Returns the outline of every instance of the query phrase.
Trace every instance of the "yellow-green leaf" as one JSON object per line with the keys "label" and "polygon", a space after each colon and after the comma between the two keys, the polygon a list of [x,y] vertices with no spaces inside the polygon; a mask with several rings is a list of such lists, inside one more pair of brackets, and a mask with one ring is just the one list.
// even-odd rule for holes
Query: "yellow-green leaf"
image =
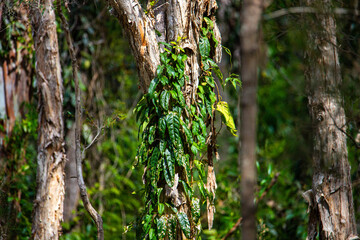
{"label": "yellow-green leaf", "polygon": [[235,125],[234,120],[230,112],[227,102],[221,101],[219,101],[216,106],[216,110],[220,112],[222,115],[226,125],[231,133],[235,136],[237,136],[236,133],[237,131]]}

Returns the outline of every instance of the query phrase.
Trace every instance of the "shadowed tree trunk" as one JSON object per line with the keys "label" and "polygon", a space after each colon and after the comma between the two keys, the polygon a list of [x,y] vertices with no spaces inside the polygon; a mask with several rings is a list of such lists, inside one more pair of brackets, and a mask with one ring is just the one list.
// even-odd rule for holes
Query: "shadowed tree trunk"
{"label": "shadowed tree trunk", "polygon": [[240,39],[241,43],[241,69],[242,91],[239,104],[241,113],[240,128],[240,135],[239,148],[240,150],[239,161],[241,168],[241,210],[243,219],[242,222],[242,239],[251,240],[256,240],[256,208],[254,200],[254,193],[257,181],[256,166],[256,134],[257,112],[257,77],[258,61],[259,39],[259,27],[262,11],[262,0],[244,0],[241,13],[241,35]]}
{"label": "shadowed tree trunk", "polygon": [[66,158],[64,147],[64,131],[62,111],[63,97],[63,86],[61,74],[54,8],[52,0],[34,1],[31,6],[31,20],[33,28],[33,36],[36,52],[36,72],[38,92],[38,119],[39,129],[38,133],[37,180],[37,188],[36,199],[34,205],[34,213],[32,229],[32,237],[35,239],[58,239],[61,233],[61,222],[63,219],[63,203],[65,191],[64,186],[64,169]]}
{"label": "shadowed tree trunk", "polygon": [[[186,0],[154,1],[155,5],[151,7],[150,0],[146,12],[146,14],[137,0],[108,0],[113,9],[111,13],[118,18],[126,33],[136,60],[139,73],[140,81],[139,86],[145,94],[152,79],[155,77],[157,68],[160,63],[160,53],[162,50],[159,46],[159,42],[176,42],[180,39],[179,43],[181,48],[185,50],[187,57],[185,64],[185,74],[188,78],[182,90],[186,104],[190,107],[197,99],[196,95],[201,72],[201,68],[200,64],[201,60],[198,46],[201,35],[201,28],[204,17],[208,17],[211,21],[215,23],[215,18],[214,13],[217,8],[216,1],[212,0],[206,0],[196,1]],[[187,198],[181,184],[175,186],[170,189],[166,184],[166,197],[172,196],[172,204],[177,207],[177,212],[186,213],[190,220],[191,230],[191,235],[194,239],[196,235],[195,223],[191,221],[190,203]],[[215,178],[211,159],[209,165],[208,187],[210,192],[215,192]],[[212,58],[218,63],[221,56],[221,46],[219,43],[218,46],[212,50]],[[209,204],[208,209],[209,228],[211,228],[214,208],[212,204]],[[217,25],[214,23],[214,35],[218,42],[220,42],[220,34]],[[186,239],[178,225],[177,235],[177,239]],[[176,173],[182,181],[185,174],[176,169]],[[189,162],[191,167],[194,159],[193,153],[189,152],[190,158]]]}
{"label": "shadowed tree trunk", "polygon": [[331,1],[327,0],[308,1],[307,5],[319,10],[315,15],[306,15],[307,19],[308,41],[306,54],[307,60],[307,68],[305,73],[308,95],[308,107],[312,119],[314,143],[313,156],[313,164],[314,168],[312,189],[303,194],[308,201],[310,213],[308,231],[308,240],[317,239],[318,231],[321,239],[356,239],[356,230],[354,214],[352,191],[346,136],[339,128],[346,132],[346,119],[341,96],[339,91],[342,81],[340,66],[338,57],[335,20],[331,12]]}

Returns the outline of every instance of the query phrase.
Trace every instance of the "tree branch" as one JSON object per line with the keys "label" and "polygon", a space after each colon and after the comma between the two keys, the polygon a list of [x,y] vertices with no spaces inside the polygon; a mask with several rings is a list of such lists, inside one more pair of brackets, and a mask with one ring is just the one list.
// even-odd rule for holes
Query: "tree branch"
{"label": "tree branch", "polygon": [[82,173],[82,159],[80,137],[81,139],[81,99],[79,85],[79,80],[77,76],[78,68],[76,53],[70,33],[68,24],[65,17],[62,12],[61,5],[61,0],[57,1],[57,8],[65,34],[70,54],[72,61],[73,78],[75,82],[75,93],[76,97],[75,116],[75,154],[77,169],[77,174],[78,184],[80,189],[80,193],[84,206],[96,224],[98,233],[97,236],[99,240],[104,240],[103,222],[101,217],[93,207],[89,199],[86,188]]}
{"label": "tree branch", "polygon": [[[288,14],[293,14],[310,13],[314,13],[318,12],[318,10],[314,8],[310,7],[290,7],[292,8],[282,9],[266,14],[263,15],[264,20],[268,20],[278,18]],[[341,15],[348,14],[353,12],[356,13],[355,11],[349,9],[339,8],[335,8],[334,11],[335,14]]]}
{"label": "tree branch", "polygon": [[[266,189],[259,198],[256,202],[257,202],[258,205],[258,201],[259,202],[264,199],[266,195],[267,195],[269,191],[277,181],[280,174],[278,171],[272,179],[270,183],[267,187]],[[222,239],[223,240],[225,240],[231,236],[241,224],[242,222],[242,218],[241,216],[235,224]]]}
{"label": "tree branch", "polygon": [[145,93],[151,81],[155,76],[157,67],[160,63],[159,50],[155,29],[153,25],[154,19],[145,14],[138,0],[108,0],[108,2],[113,9],[112,13],[119,21],[126,32],[126,34],[129,38],[130,45],[134,55],[137,64],[140,81],[140,86]]}

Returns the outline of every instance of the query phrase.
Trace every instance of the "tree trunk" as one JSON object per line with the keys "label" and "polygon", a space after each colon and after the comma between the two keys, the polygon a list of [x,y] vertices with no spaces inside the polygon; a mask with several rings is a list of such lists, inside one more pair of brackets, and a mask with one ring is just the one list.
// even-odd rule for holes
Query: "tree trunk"
{"label": "tree trunk", "polygon": [[[196,95],[201,71],[200,63],[201,59],[198,47],[199,40],[201,36],[201,28],[204,16],[214,21],[214,33],[216,39],[221,42],[219,30],[215,22],[215,18],[214,13],[217,8],[216,1],[212,0],[190,1],[192,0],[174,0],[166,1],[162,0],[156,1],[154,7],[149,3],[145,14],[137,0],[108,0],[113,9],[112,13],[118,18],[126,33],[129,39],[131,47],[137,63],[140,80],[140,87],[145,94],[152,79],[155,77],[157,68],[160,63],[160,52],[164,50],[159,47],[159,42],[177,42],[181,37],[180,47],[184,49],[187,55],[187,59],[185,65],[185,74],[188,78],[182,91],[183,92],[186,104],[190,107],[197,99]],[[173,205],[177,207],[177,211],[188,214],[188,219],[191,219],[190,203],[185,195],[184,188],[180,184],[170,191],[176,191],[176,198],[172,199]],[[219,44],[212,53],[214,61],[219,62],[221,55],[221,45]],[[196,234],[195,224],[191,222],[191,232],[194,239]],[[177,235],[177,239],[185,239],[178,225]],[[176,172],[181,180],[185,180],[183,173],[176,169]],[[194,159],[193,154],[189,152],[190,158],[190,166]],[[210,205],[209,214],[213,214],[213,204]],[[212,166],[209,165],[210,174],[213,176]],[[215,187],[215,181],[210,186]],[[209,228],[213,224],[209,221]],[[212,222],[212,216],[208,217]],[[214,177],[209,178],[215,180]]]}
{"label": "tree trunk", "polygon": [[33,30],[33,35],[36,52],[36,70],[38,93],[38,108],[39,116],[38,120],[39,128],[38,134],[37,181],[37,188],[36,199],[34,205],[34,215],[32,229],[33,239],[58,239],[61,233],[61,222],[63,218],[63,203],[65,191],[64,186],[64,169],[66,158],[64,147],[64,131],[62,111],[63,97],[63,89],[56,28],[54,8],[52,0],[36,1],[31,7],[31,14]]}
{"label": "tree trunk", "polygon": [[308,63],[305,75],[307,86],[309,111],[312,119],[314,140],[313,159],[314,170],[312,190],[307,191],[305,195],[309,202],[310,216],[308,231],[308,239],[316,239],[319,226],[320,239],[355,239],[356,231],[350,173],[346,140],[346,135],[341,131],[346,131],[346,123],[345,114],[342,104],[342,99],[339,91],[342,81],[337,49],[336,32],[336,24],[331,12],[331,0],[319,0],[314,3],[311,1],[307,1],[308,5],[317,9],[318,11],[315,16],[307,15],[308,19],[306,29],[308,29],[308,48],[306,54]]}
{"label": "tree trunk", "polygon": [[257,112],[257,78],[258,60],[259,38],[259,27],[262,11],[262,0],[244,0],[241,16],[242,25],[241,28],[241,67],[242,91],[239,104],[241,112],[240,133],[239,149],[240,149],[239,161],[241,165],[241,208],[243,220],[242,223],[242,239],[252,240],[256,240],[256,207],[254,201],[254,193],[257,181],[256,176],[256,134]]}

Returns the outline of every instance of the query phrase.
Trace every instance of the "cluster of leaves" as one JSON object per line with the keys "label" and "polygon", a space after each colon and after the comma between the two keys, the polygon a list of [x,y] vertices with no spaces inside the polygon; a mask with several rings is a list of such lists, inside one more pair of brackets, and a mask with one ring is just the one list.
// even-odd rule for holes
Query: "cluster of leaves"
{"label": "cluster of leaves", "polygon": [[[213,201],[214,196],[205,186],[206,172],[204,167],[208,164],[203,160],[203,154],[206,149],[210,137],[217,133],[209,134],[207,128],[207,123],[211,123],[216,108],[223,115],[225,123],[234,135],[236,131],[234,122],[226,102],[218,100],[214,91],[216,84],[213,73],[222,80],[223,76],[215,62],[210,58],[213,54],[211,48],[219,44],[215,38],[213,30],[213,23],[210,19],[205,18],[202,36],[199,42],[199,49],[201,57],[201,74],[197,91],[197,99],[190,104],[190,100],[185,98],[183,93],[188,81],[185,71],[185,64],[187,57],[184,50],[179,46],[179,42],[163,43],[165,51],[160,54],[161,63],[157,69],[157,75],[150,84],[148,91],[139,102],[134,110],[140,123],[140,129],[142,141],[138,149],[137,161],[145,166],[144,176],[146,209],[138,228],[139,239],[162,239],[166,236],[170,239],[175,239],[177,226],[179,226],[186,237],[191,238],[197,235],[201,230],[200,215],[200,199],[194,194],[196,186],[204,199],[209,198]],[[190,203],[191,210],[189,215],[179,210],[183,197]],[[184,190],[186,196],[178,196],[178,189]]]}
{"label": "cluster of leaves", "polygon": [[[37,119],[36,108],[29,104],[26,107],[28,112],[23,119],[16,121],[11,136],[5,136],[3,140],[2,152],[3,154],[1,157],[3,161],[0,165],[0,171],[3,173],[0,177],[1,188],[0,189],[0,203],[2,207],[0,210],[0,220],[4,220],[2,230],[8,229],[7,235],[14,240],[16,235],[20,239],[27,239],[31,234],[31,225],[32,203],[35,198],[36,178],[36,150],[37,128]],[[0,133],[6,132],[2,125],[0,125]]]}

